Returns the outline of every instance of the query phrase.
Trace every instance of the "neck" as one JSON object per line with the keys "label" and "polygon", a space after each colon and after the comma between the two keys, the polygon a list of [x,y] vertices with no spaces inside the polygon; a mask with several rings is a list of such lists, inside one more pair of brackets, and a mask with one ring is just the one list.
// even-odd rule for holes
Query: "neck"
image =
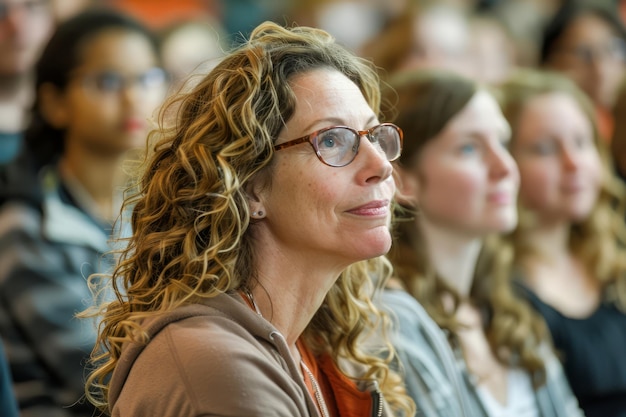
{"label": "neck", "polygon": [[[270,237],[266,239],[256,235],[255,240],[265,243],[258,245],[255,249],[255,258],[263,261],[258,264],[256,283],[252,283],[251,291],[262,316],[273,324],[284,336],[293,353],[297,351],[295,343],[304,331],[323,302],[328,292],[340,274],[346,266],[325,268],[320,257],[307,253],[308,256],[303,256],[301,251],[290,248]],[[252,227],[264,228],[264,224],[259,224]],[[269,235],[260,230],[255,230],[262,234]],[[298,357],[296,352],[293,357]]]}
{"label": "neck", "polygon": [[82,206],[95,217],[108,222],[113,221],[118,214],[121,206],[121,194],[126,178],[123,172],[122,165],[124,157],[107,158],[84,152],[78,152],[69,147],[64,154],[59,164],[61,175],[68,181],[77,183],[83,193],[82,198],[78,197]]}
{"label": "neck", "polygon": [[421,220],[419,226],[423,233],[430,258],[438,275],[451,287],[455,289],[461,297],[468,297],[473,281],[474,272],[477,260],[483,243],[481,238],[467,236],[454,231],[437,226],[423,219]]}
{"label": "neck", "polygon": [[541,259],[561,259],[569,254],[569,246],[570,224],[566,222],[560,222],[556,223],[544,224],[524,232],[523,243],[526,247],[532,248],[533,252],[541,255]]}

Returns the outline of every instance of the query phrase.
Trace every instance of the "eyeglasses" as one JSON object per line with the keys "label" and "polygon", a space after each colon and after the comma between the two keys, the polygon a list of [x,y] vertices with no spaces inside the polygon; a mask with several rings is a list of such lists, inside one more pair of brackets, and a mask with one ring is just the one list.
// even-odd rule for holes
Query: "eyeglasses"
{"label": "eyeglasses", "polygon": [[588,65],[594,62],[598,62],[605,59],[617,61],[624,61],[626,57],[626,44],[621,38],[614,38],[609,41],[600,45],[578,45],[574,47],[558,49],[557,52],[561,52],[567,54],[577,61]]}
{"label": "eyeglasses", "polygon": [[332,167],[342,167],[351,163],[355,158],[359,150],[361,136],[366,136],[371,143],[391,162],[399,158],[402,149],[403,133],[399,127],[390,123],[384,123],[362,131],[343,126],[336,126],[324,128],[302,137],[274,146],[274,150],[277,151],[306,142],[310,143],[320,161],[325,164]]}
{"label": "eyeglasses", "polygon": [[118,94],[130,86],[138,86],[142,91],[149,92],[152,90],[160,91],[160,88],[164,86],[167,80],[167,76],[164,70],[158,67],[154,67],[142,73],[132,76],[127,76],[115,71],[104,71],[95,73],[87,74],[81,76],[82,86],[89,91],[105,95]]}

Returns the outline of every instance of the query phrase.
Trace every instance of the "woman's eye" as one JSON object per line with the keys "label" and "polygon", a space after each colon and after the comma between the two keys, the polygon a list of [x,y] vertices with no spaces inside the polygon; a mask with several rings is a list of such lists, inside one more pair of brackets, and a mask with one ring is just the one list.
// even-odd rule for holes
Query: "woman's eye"
{"label": "woman's eye", "polygon": [[557,149],[557,147],[554,141],[543,141],[536,143],[532,148],[533,151],[538,154],[543,155],[549,155],[554,153]]}
{"label": "woman's eye", "polygon": [[332,148],[336,145],[336,141],[335,138],[327,136],[321,139],[320,146],[324,148]]}
{"label": "woman's eye", "polygon": [[470,154],[474,153],[477,149],[476,145],[472,143],[466,143],[468,144],[464,144],[459,147],[459,150],[461,154]]}
{"label": "woman's eye", "polygon": [[577,148],[582,149],[586,148],[591,145],[593,144],[593,139],[588,136],[578,135],[580,136],[575,137],[574,141]]}

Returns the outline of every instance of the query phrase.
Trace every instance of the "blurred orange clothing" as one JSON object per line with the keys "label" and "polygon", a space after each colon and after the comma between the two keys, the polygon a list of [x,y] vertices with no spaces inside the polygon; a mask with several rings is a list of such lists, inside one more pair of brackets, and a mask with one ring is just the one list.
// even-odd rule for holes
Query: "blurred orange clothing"
{"label": "blurred orange clothing", "polygon": [[164,27],[171,23],[187,19],[195,19],[200,18],[204,15],[219,16],[219,2],[215,0],[111,0],[110,4],[117,8],[126,12],[136,17],[154,29],[159,29]]}

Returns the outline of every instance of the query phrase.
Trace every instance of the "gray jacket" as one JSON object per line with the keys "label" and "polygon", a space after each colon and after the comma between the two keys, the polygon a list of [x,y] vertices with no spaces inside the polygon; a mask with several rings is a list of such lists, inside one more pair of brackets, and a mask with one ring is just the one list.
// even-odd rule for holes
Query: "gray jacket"
{"label": "gray jacket", "polygon": [[23,201],[7,201],[0,207],[0,331],[5,347],[22,416],[63,417],[91,416],[95,409],[80,398],[84,395],[85,364],[96,339],[95,323],[75,318],[75,314],[89,307],[92,297],[87,282],[89,275],[96,272],[110,272],[112,257],[104,254],[110,250],[108,234],[77,207],[63,202],[59,195],[60,183],[56,170],[52,168],[43,170],[40,184],[43,197],[40,208]]}
{"label": "gray jacket", "polygon": [[[489,417],[476,391],[472,377],[467,370],[461,352],[455,351],[449,344],[445,333],[432,319],[420,304],[407,292],[399,290],[384,290],[379,301],[381,307],[390,313],[394,324],[392,342],[396,348],[409,395],[415,400],[418,410],[417,416],[436,417]],[[582,417],[583,415],[563,373],[561,365],[549,348],[542,349],[547,371],[547,383],[534,392],[540,417]]]}

